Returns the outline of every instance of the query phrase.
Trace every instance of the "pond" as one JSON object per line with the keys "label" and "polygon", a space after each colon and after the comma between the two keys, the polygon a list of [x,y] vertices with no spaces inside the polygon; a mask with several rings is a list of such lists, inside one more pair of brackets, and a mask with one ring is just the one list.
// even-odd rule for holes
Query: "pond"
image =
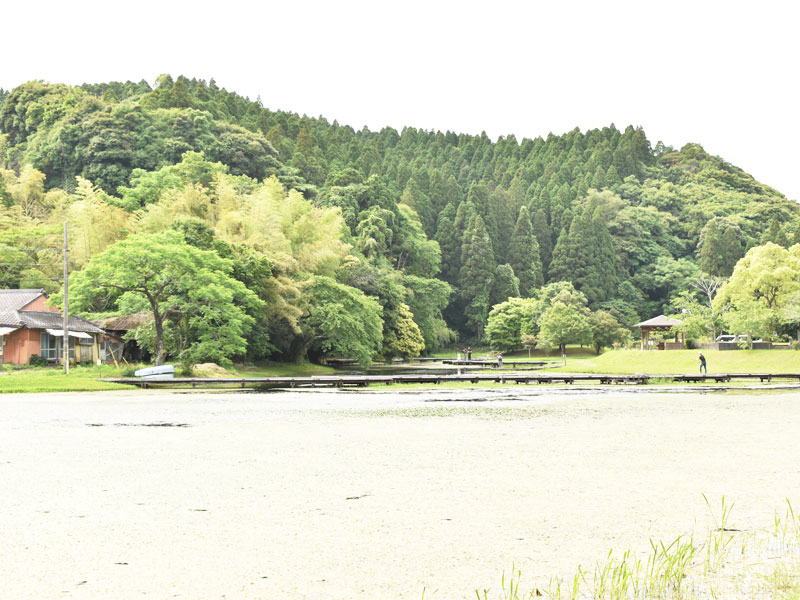
{"label": "pond", "polygon": [[746,530],[767,524],[789,496],[800,502],[800,445],[796,443],[800,416],[800,393],[670,394],[631,388],[604,391],[537,387],[482,390],[312,390],[264,393],[128,391],[110,393],[0,396],[0,551],[4,598],[184,597],[269,598],[421,598],[467,598],[477,589],[498,588],[500,576],[515,564],[530,584],[573,574],[578,564],[590,568],[612,549],[648,552],[650,538],[670,540],[691,530],[704,531],[714,524],[702,496],[736,502],[730,526]]}

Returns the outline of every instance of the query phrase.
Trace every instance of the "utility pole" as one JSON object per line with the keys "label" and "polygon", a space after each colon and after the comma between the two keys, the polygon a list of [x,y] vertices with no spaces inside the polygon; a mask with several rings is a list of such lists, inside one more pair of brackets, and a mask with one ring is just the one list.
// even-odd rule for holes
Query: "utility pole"
{"label": "utility pole", "polygon": [[69,375],[69,348],[68,325],[68,311],[69,307],[68,296],[68,228],[66,220],[64,223],[64,246],[63,250],[64,262],[64,291],[63,314],[63,337],[62,350],[65,375]]}

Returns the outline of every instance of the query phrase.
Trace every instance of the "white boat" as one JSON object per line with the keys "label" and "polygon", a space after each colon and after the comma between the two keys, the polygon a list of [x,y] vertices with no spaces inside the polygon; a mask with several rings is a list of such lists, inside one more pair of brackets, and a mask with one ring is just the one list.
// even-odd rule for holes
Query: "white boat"
{"label": "white boat", "polygon": [[134,374],[137,377],[145,379],[169,379],[174,378],[175,369],[173,365],[161,365],[137,370]]}

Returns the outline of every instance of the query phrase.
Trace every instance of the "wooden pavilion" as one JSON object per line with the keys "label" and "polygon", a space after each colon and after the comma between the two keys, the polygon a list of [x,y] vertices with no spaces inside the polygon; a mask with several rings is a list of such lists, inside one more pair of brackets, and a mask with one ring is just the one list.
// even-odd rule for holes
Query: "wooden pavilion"
{"label": "wooden pavilion", "polygon": [[[669,332],[674,327],[682,324],[683,322],[679,320],[660,315],[647,321],[640,322],[634,326],[641,328],[641,350],[650,349],[650,331],[661,332]],[[681,349],[685,347],[685,336],[683,332],[680,332],[680,342],[678,339],[678,332],[675,332],[675,342],[665,342],[663,346],[657,349]]]}

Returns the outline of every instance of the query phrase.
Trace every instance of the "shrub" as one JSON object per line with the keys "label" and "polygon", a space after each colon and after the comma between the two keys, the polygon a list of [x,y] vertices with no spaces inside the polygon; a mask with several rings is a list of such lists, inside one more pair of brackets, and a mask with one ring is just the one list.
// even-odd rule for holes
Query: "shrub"
{"label": "shrub", "polygon": [[31,354],[29,361],[29,365],[36,367],[47,366],[48,362],[47,359],[37,354]]}

